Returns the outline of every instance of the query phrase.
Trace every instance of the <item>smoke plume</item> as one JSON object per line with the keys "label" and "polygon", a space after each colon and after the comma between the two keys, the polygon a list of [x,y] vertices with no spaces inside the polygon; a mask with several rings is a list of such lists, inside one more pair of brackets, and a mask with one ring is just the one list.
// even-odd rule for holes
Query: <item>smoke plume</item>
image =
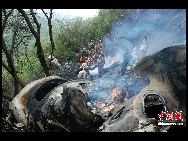
{"label": "smoke plume", "polygon": [[[186,10],[182,9],[135,9],[133,10],[127,10],[120,20],[113,24],[112,31],[104,37],[103,41],[103,49],[105,53],[105,63],[104,67],[105,69],[111,66],[111,69],[104,74],[100,78],[96,78],[95,81],[94,87],[98,87],[96,91],[94,91],[93,95],[98,98],[102,96],[107,98],[111,92],[110,91],[111,87],[120,89],[121,91],[130,89],[133,91],[129,92],[129,98],[140,92],[143,88],[149,84],[149,79],[145,78],[140,78],[133,73],[132,75],[125,74],[124,76],[120,75],[118,67],[114,67],[112,70],[112,65],[119,62],[120,68],[123,61],[123,55],[126,47],[132,56],[133,48],[137,47],[136,48],[137,61],[138,60],[143,57],[140,50],[141,44],[146,35],[149,42],[149,47],[147,50],[146,55],[152,54],[164,48],[178,44],[186,44]],[[110,62],[110,57],[114,56],[116,62]]]}
{"label": "smoke plume", "polygon": [[143,40],[146,35],[149,41],[149,47],[147,51],[146,55],[149,55],[154,53],[166,47],[167,47],[178,44],[185,44],[186,40],[186,10],[184,9],[135,9],[133,10],[127,10],[130,14],[129,13],[129,17],[125,16],[121,16],[123,17],[117,22],[113,24],[113,28],[110,35],[108,35],[104,38],[104,42],[103,46],[104,50],[114,56],[121,61],[125,48],[129,48],[128,49],[131,54],[134,47],[137,47],[137,51],[140,59],[140,47]]}

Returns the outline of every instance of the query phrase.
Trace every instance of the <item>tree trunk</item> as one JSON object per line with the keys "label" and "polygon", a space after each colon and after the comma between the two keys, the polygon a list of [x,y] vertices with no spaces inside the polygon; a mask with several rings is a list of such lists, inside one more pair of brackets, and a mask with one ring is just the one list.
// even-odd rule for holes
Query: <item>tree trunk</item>
{"label": "tree trunk", "polygon": [[55,44],[54,43],[52,31],[52,26],[51,22],[52,16],[52,9],[50,9],[50,18],[48,18],[48,20],[49,32],[51,44],[52,48],[51,57],[49,68],[49,74],[51,70],[52,60],[54,52]]}
{"label": "tree trunk", "polygon": [[26,86],[26,84],[18,77],[16,73],[13,73],[9,67],[3,62],[3,61],[2,59],[2,65],[13,77],[18,83],[18,85],[19,83],[22,88]]}
{"label": "tree trunk", "polygon": [[52,29],[51,18],[52,20],[52,9],[50,9],[50,17],[48,17],[48,16],[43,9],[41,9],[42,11],[45,15],[48,21],[49,30],[49,34],[52,48],[51,56],[50,60],[49,69],[49,74],[50,74],[52,63],[53,57],[55,46],[53,38]]}
{"label": "tree trunk", "polygon": [[6,65],[5,62],[4,63],[2,59],[2,65],[13,77],[21,86],[21,87],[25,87],[26,84],[17,76],[13,60],[11,56],[11,54],[9,50],[8,50],[4,41],[3,34],[2,37],[2,48],[6,55],[8,63],[9,66]]}
{"label": "tree trunk", "polygon": [[13,78],[12,89],[10,93],[10,97],[15,97],[18,93],[18,84],[16,80],[14,79]]}
{"label": "tree trunk", "polygon": [[18,10],[22,15],[25,19],[30,29],[30,30],[36,39],[37,53],[39,59],[42,67],[46,75],[47,76],[51,75],[49,73],[49,69],[48,67],[45,59],[43,50],[41,45],[40,38],[40,25],[37,20],[34,14],[33,10],[30,10],[32,16],[35,23],[36,23],[37,27],[37,33],[35,30],[33,26],[30,21],[28,16],[23,9],[18,9]]}

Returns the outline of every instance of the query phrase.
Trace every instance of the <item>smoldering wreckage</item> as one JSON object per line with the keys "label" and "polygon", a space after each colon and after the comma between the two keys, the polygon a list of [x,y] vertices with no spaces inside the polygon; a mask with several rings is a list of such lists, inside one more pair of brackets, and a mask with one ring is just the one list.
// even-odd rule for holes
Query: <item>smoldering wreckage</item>
{"label": "smoldering wreckage", "polygon": [[[99,90],[99,87],[95,87],[95,81],[91,81],[86,79],[81,79],[68,81],[58,76],[52,76],[37,80],[29,84],[14,98],[10,104],[10,108],[13,114],[19,123],[23,123],[28,130],[38,132],[44,131],[46,132],[50,131],[65,132],[163,132],[168,131],[178,126],[162,126],[158,125],[159,120],[158,115],[161,111],[165,112],[169,111],[174,113],[177,111],[182,111],[183,127],[186,126],[186,99],[185,101],[186,93],[186,45],[175,45],[177,46],[168,47],[148,56],[146,56],[140,59],[132,71],[132,77],[141,81],[145,78],[149,78],[149,83],[141,89],[139,93],[131,97],[127,100],[123,97],[128,90],[123,91],[123,89],[112,87],[111,88],[107,87],[108,91],[112,90],[110,95],[106,99],[100,98],[89,100],[89,95]],[[116,64],[115,68],[109,67],[108,69],[113,73],[120,66]],[[125,78],[123,82],[127,82],[126,76],[130,76],[128,73],[120,78]],[[175,121],[180,123],[180,120]]]}

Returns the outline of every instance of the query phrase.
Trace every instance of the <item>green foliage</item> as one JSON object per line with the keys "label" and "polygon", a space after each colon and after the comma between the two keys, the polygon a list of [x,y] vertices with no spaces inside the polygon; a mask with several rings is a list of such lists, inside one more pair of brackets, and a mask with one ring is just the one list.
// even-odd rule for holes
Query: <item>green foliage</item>
{"label": "green foliage", "polygon": [[38,58],[35,56],[29,54],[27,55],[29,59],[29,62],[27,58],[24,54],[16,58],[14,62],[18,72],[17,74],[20,79],[26,81],[24,82],[29,83],[39,78],[35,76],[35,74],[40,77],[44,77],[44,73],[43,72],[42,67]]}
{"label": "green foliage", "polygon": [[76,47],[82,46],[86,46],[88,42],[94,39],[99,36],[101,36],[110,31],[112,27],[113,22],[117,21],[120,17],[121,15],[124,11],[124,9],[101,9],[98,16],[84,20],[81,18],[77,18],[65,21],[60,22],[61,26],[59,27],[61,27],[58,34],[55,39],[55,56],[59,59],[64,59],[67,57],[75,56]]}
{"label": "green foliage", "polygon": [[118,20],[121,16],[121,15],[124,11],[124,9],[100,9],[99,14],[98,16],[93,18],[93,22],[92,25],[94,28],[96,32],[96,34],[94,35],[99,36],[103,35],[108,32],[112,29],[112,24]]}
{"label": "green foliage", "polygon": [[[60,60],[65,59],[68,57],[75,57],[76,52],[76,48],[82,46],[86,46],[88,42],[94,39],[99,36],[101,36],[105,34],[111,30],[113,22],[117,21],[124,10],[122,9],[101,9],[98,16],[91,18],[86,19],[78,18],[71,19],[67,20],[62,20],[52,21],[53,27],[53,31],[55,46],[54,56]],[[29,83],[41,77],[45,76],[39,60],[37,54],[37,48],[34,46],[35,40],[31,34],[27,24],[23,18],[15,9],[12,16],[8,19],[6,27],[4,31],[5,37],[4,35],[4,39],[9,50],[11,48],[13,31],[11,32],[12,28],[15,26],[17,18],[20,18],[18,30],[16,40],[15,46],[19,44],[13,51],[15,69],[16,67],[18,77],[26,83]],[[46,17],[38,16],[36,17],[41,25],[41,42],[44,52],[45,57],[47,61],[47,65],[49,65],[49,60],[47,59],[50,54],[52,49],[49,38],[47,21]],[[6,86],[11,87],[13,79],[9,73],[2,67],[3,84],[10,84],[8,85],[3,85],[3,91],[8,92]],[[2,58],[5,63],[7,63],[6,55],[2,51]],[[25,52],[27,52],[27,57],[25,56]],[[28,36],[27,38],[23,38],[24,36]],[[56,24],[60,22],[60,25]],[[18,43],[21,42],[21,44]]]}

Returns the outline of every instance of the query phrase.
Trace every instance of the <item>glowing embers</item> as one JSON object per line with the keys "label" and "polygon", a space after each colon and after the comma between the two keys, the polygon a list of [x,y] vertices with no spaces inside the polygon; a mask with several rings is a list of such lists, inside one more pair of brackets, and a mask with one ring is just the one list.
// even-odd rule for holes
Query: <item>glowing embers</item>
{"label": "glowing embers", "polygon": [[106,112],[109,111],[109,112],[116,107],[117,107],[118,103],[116,103],[114,99],[121,95],[120,92],[121,94],[121,90],[117,89],[119,88],[115,88],[113,89],[112,90],[112,94],[110,95],[109,96],[106,101],[106,102],[101,104],[100,107],[102,107],[103,111],[102,109],[102,112]]}
{"label": "glowing embers", "polygon": [[105,118],[110,116],[111,115],[111,111],[124,101],[125,96],[124,96],[119,88],[112,88],[112,86],[110,85],[105,86],[107,85],[100,86],[95,84],[93,85],[82,85],[83,91],[85,92],[87,99],[88,103],[86,104],[89,106],[100,115]]}
{"label": "glowing embers", "polygon": [[122,91],[118,90],[118,88],[116,88],[112,90],[113,92],[113,94],[109,97],[113,99],[113,98],[118,96],[118,94],[119,96],[121,92]]}
{"label": "glowing embers", "polygon": [[117,107],[116,103],[114,102],[109,102],[108,104],[107,102],[107,106],[105,103],[103,103],[99,106],[102,108],[102,112],[101,110],[102,113],[106,112],[110,111],[109,112],[116,107]]}
{"label": "glowing embers", "polygon": [[158,117],[158,113],[159,115],[161,111],[166,111],[165,101],[163,97],[161,95],[152,93],[149,93],[144,96],[144,101],[143,105],[144,111],[145,113],[148,118],[154,118],[158,120],[159,119]]}

